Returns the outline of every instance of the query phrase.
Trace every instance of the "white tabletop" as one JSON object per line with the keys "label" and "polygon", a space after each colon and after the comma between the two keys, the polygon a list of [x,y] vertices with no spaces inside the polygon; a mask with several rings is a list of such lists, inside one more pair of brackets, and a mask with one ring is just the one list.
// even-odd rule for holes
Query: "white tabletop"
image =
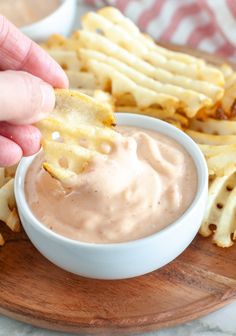
{"label": "white tabletop", "polygon": [[[164,329],[162,330],[144,334],[142,336],[213,336],[236,336],[236,301],[223,308],[200,319],[172,328]],[[0,336],[69,336],[73,334],[54,332],[34,327],[33,326],[16,321],[0,315]],[[78,18],[75,27],[79,27],[79,20],[81,15],[91,9],[91,8],[87,6],[81,5],[82,0],[79,0],[79,9]]]}

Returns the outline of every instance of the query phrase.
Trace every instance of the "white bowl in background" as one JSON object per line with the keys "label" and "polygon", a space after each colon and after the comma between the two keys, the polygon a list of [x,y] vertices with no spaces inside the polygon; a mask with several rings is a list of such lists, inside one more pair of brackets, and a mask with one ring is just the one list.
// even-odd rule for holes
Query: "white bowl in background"
{"label": "white bowl in background", "polygon": [[66,36],[70,33],[74,24],[75,19],[77,12],[77,0],[62,0],[61,3],[56,10],[44,18],[29,25],[20,28],[22,32],[32,39],[36,41],[42,41],[47,39],[50,35],[55,34],[60,34]]}
{"label": "white bowl in background", "polygon": [[160,120],[140,115],[118,113],[117,116],[118,125],[123,125],[140,127],[156,131],[164,134],[174,139],[186,149],[193,159],[197,170],[198,186],[195,197],[191,205],[180,218],[160,231],[144,238],[128,242],[107,244],[87,243],[73,240],[60,235],[50,230],[38,220],[33,214],[26,201],[24,190],[24,184],[26,173],[34,158],[35,157],[23,158],[20,163],[17,170],[15,180],[15,195],[19,213],[23,227],[32,242],[41,253],[52,262],[58,266],[70,272],[87,277],[101,279],[120,279],[138,276],[155,270],[165,265],[182,253],[191,242],[197,233],[203,218],[208,192],[208,172],[204,157],[200,150],[193,140],[184,133],[173,126]]}

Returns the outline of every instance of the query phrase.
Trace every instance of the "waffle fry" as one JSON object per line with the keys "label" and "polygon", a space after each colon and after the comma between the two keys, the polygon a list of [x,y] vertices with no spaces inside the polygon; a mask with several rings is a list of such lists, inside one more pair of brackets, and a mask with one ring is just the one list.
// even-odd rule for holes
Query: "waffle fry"
{"label": "waffle fry", "polygon": [[[167,71],[160,66],[156,67],[132,54],[119,46],[113,43],[104,37],[97,34],[85,31],[81,31],[74,35],[74,39],[77,39],[78,43],[81,47],[78,52],[80,57],[86,68],[89,72],[94,72],[101,80],[101,75],[99,75],[100,65],[102,62],[108,64],[121,74],[134,81],[138,84],[150,89],[167,94],[176,99],[178,103],[174,110],[181,109],[189,116],[195,115],[201,108],[213,106],[223,95],[223,88],[212,83],[190,78]],[[96,60],[100,62],[92,66],[90,61]]]}
{"label": "waffle fry", "polygon": [[236,122],[233,120],[218,120],[209,118],[203,121],[194,119],[190,121],[189,130],[186,131],[194,140],[200,144],[199,146],[203,153],[206,159],[211,183],[210,183],[207,207],[204,219],[200,229],[200,234],[207,236],[213,235],[213,242],[221,247],[229,247],[233,245],[233,241],[236,237],[236,225],[235,216],[236,204],[235,200],[236,190],[236,130]]}
{"label": "waffle fry", "polygon": [[151,107],[156,105],[161,107],[163,109],[169,110],[174,112],[175,106],[177,107],[178,101],[176,98],[164,93],[158,93],[154,91],[137,84],[132,80],[128,78],[124,75],[109,65],[105,63],[99,62],[95,60],[89,60],[89,67],[94,73],[102,87],[105,91],[107,86],[111,86],[111,90],[112,96],[116,99],[117,103],[126,93],[129,93],[134,100],[138,107],[143,108]]}
{"label": "waffle fry", "polygon": [[236,144],[232,144],[234,145],[222,145],[216,146],[200,145],[200,149],[201,149],[206,158],[207,163],[209,172],[209,175],[213,175],[222,176],[226,174],[227,170],[231,167],[232,167],[236,166]]}
{"label": "waffle fry", "polygon": [[53,49],[47,51],[49,54],[62,68],[63,69],[67,71],[68,70],[75,72],[80,70],[81,69],[81,65],[77,56],[77,55],[76,51],[68,51]]}
{"label": "waffle fry", "polygon": [[[107,7],[100,9],[97,13],[102,16],[109,20],[116,25],[118,25],[127,31],[133,36],[137,38],[146,46],[150,49],[158,52],[164,56],[169,59],[176,59],[187,64],[196,62],[196,58],[186,54],[180,52],[177,54],[174,52],[165,48],[158,46],[151,38],[141,34],[139,30],[135,24],[129,19],[123,16],[120,11],[115,8],[111,7]],[[198,64],[204,64],[204,60],[197,59]]]}
{"label": "waffle fry", "polygon": [[203,133],[187,129],[185,131],[195,142],[199,144],[216,145],[228,144],[228,145],[236,143],[236,136],[234,135],[215,135]]}
{"label": "waffle fry", "polygon": [[69,84],[70,88],[75,89],[85,89],[94,90],[99,88],[99,87],[96,82],[96,80],[93,74],[92,73],[76,71],[77,72],[70,70],[65,71],[65,72],[69,80]]}
{"label": "waffle fry", "polygon": [[229,116],[235,116],[236,114],[236,73],[234,73],[230,76],[229,76],[226,82],[225,87],[225,92],[223,97],[222,100],[221,106],[225,113]]}
{"label": "waffle fry", "polygon": [[41,44],[42,45],[40,46],[49,51],[51,49],[57,50],[72,51],[76,51],[78,48],[78,46],[73,40],[65,38],[64,36],[57,34],[52,34],[46,42]]}
{"label": "waffle fry", "polygon": [[[100,88],[112,94],[115,99],[115,106],[136,106],[140,109],[159,108],[164,110],[172,108],[174,112],[184,113],[191,118],[201,111],[215,110],[224,93],[225,76],[231,71],[226,66],[220,70],[209,65],[203,60],[181,53],[171,51],[156,45],[152,39],[145,36],[139,30],[130,20],[126,18],[116,9],[109,7],[101,10],[96,13],[88,13],[82,19],[82,30],[74,33],[70,39],[54,35],[43,45],[52,53],[56,51],[56,55],[72,53],[78,52],[80,69],[94,75],[96,79],[95,87],[87,87],[85,81],[81,82],[81,74],[68,72],[71,88],[88,89]],[[144,95],[145,99],[140,99],[140,94]],[[62,65],[64,60],[59,60]],[[129,99],[127,103],[127,95]],[[68,66],[64,64],[69,70]]]}
{"label": "waffle fry", "polygon": [[[134,80],[139,80],[139,84],[145,85],[148,87],[155,90],[156,89],[160,91],[162,89],[161,85],[165,88],[166,84],[172,87],[168,88],[174,90],[170,94],[184,100],[188,98],[179,96],[179,95],[184,94],[189,96],[194,95],[199,97],[200,100],[201,94],[207,97],[213,101],[218,101],[222,97],[223,93],[223,88],[216,86],[216,85],[198,80],[193,80],[182,76],[178,76],[171,74],[171,73],[161,69],[157,69],[153,67],[153,71],[148,71],[147,75],[147,71],[143,70],[141,66],[136,65],[136,69],[125,63],[124,63],[112,56],[107,55],[95,50],[80,48],[78,53],[86,65],[86,60],[91,59],[95,59],[102,62],[109,64],[121,72],[125,74],[130,78]],[[155,88],[155,83],[159,84],[159,86]]]}
{"label": "waffle fry", "polygon": [[[0,168],[1,170],[1,181],[2,185],[0,188],[0,221],[3,221],[11,230],[15,232],[19,232],[20,230],[20,221],[17,213],[15,200],[14,195],[14,179],[12,178],[8,179],[10,178],[4,176],[4,183],[3,180],[3,168]],[[1,233],[0,234],[0,245],[4,245],[4,239]]]}
{"label": "waffle fry", "polygon": [[190,120],[189,124],[189,128],[192,130],[204,133],[215,135],[236,135],[236,121],[228,120],[220,120],[209,118],[203,121],[195,119]]}
{"label": "waffle fry", "polygon": [[222,73],[218,70],[208,65],[203,61],[192,57],[193,63],[187,63],[174,59],[174,52],[172,52],[172,59],[168,59],[155,48],[155,44],[145,37],[140,33],[136,36],[123,28],[117,24],[113,24],[111,20],[99,14],[90,12],[82,18],[82,25],[83,29],[92,32],[97,32],[101,34],[111,41],[141,58],[144,59],[154,66],[163,68],[172,72],[188,76],[191,78],[200,78],[219,85],[224,85],[224,78]]}
{"label": "waffle fry", "polygon": [[[231,237],[233,233],[233,239],[236,239],[236,223],[235,219],[236,197],[236,167],[230,169],[226,172],[224,176],[220,177],[216,177],[211,184],[209,190],[209,194],[207,207],[204,219],[202,225],[200,229],[200,233],[205,237],[210,236],[213,232],[213,240],[218,246],[223,247],[229,247],[233,245]],[[210,227],[212,225],[215,227],[212,231]]]}
{"label": "waffle fry", "polygon": [[110,128],[115,124],[114,116],[110,108],[79,92],[64,90],[56,90],[56,105],[54,110],[51,114],[49,119],[43,120],[37,123],[43,135],[43,141],[42,145],[45,153],[46,162],[42,165],[51,175],[66,184],[70,184],[73,179],[76,178],[79,173],[83,171],[96,152],[106,154],[103,149],[105,144],[111,145],[115,138],[121,136]]}
{"label": "waffle fry", "polygon": [[[145,75],[141,72],[135,70],[125,64],[114,58],[110,57],[98,52],[84,49],[80,49],[79,55],[83,59],[83,63],[87,66],[89,71],[94,72],[97,77],[102,83],[106,83],[108,75],[112,83],[112,92],[115,96],[113,85],[117,87],[117,82],[120,80],[117,74],[122,74],[123,84],[126,79],[126,81],[130,80],[140,87],[148,89],[158,94],[163,94],[167,95],[166,100],[169,100],[173,97],[178,100],[178,106],[175,108],[183,109],[188,116],[195,115],[199,110],[205,106],[212,105],[213,101],[203,94],[189,89],[184,89],[171,84],[164,84]],[[134,89],[128,88],[124,86],[123,94],[128,93],[135,95]],[[104,65],[111,70],[108,72],[104,73],[103,69]],[[160,97],[160,102],[157,100],[156,104],[160,104],[164,108],[162,99]],[[136,99],[137,106],[141,108],[141,102]],[[115,70],[116,76],[112,75]],[[208,92],[210,92],[210,88],[208,88]],[[210,96],[214,91],[212,90]]]}

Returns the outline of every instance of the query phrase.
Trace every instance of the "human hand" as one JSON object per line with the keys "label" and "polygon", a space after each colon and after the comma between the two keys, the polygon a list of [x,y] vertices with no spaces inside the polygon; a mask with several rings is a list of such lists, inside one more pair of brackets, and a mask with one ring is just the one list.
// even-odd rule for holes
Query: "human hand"
{"label": "human hand", "polygon": [[53,109],[55,102],[55,97],[53,87],[64,88],[68,87],[68,80],[64,72],[58,64],[42,49],[35,43],[25,36],[12,24],[4,17],[0,15],[0,118],[0,167],[10,166],[18,162],[22,156],[26,156],[34,154],[40,147],[40,133],[37,128],[31,125],[29,125],[45,117]]}

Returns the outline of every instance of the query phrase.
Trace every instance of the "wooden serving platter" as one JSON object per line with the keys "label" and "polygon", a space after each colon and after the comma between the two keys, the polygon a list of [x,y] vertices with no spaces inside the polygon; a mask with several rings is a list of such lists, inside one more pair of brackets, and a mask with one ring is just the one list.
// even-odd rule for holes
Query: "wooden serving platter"
{"label": "wooden serving platter", "polygon": [[[134,333],[160,329],[195,319],[221,307],[236,298],[236,245],[228,249],[221,249],[212,244],[210,240],[197,236],[185,252],[174,261],[161,269],[144,276],[132,279],[116,281],[109,281],[93,280],[76,276],[60,269],[44,258],[33,246],[24,232],[17,234],[13,233],[0,222],[0,232],[4,231],[4,236],[7,240],[5,246],[0,248],[0,313],[5,315],[37,326],[60,331],[88,334],[115,335],[126,335]],[[210,59],[216,63],[223,62],[211,55]],[[205,53],[200,55],[205,57]]]}
{"label": "wooden serving platter", "polygon": [[137,332],[153,330],[181,323],[197,318],[222,306],[236,297],[236,248],[222,249],[215,247],[209,240],[198,236],[187,250],[173,262],[159,270],[144,276],[132,279],[117,281],[106,281],[86,279],[69,273],[58,268],[43,257],[33,246],[24,233],[18,234],[7,232],[7,240],[6,245],[0,249],[0,313],[31,324],[38,326],[61,331],[108,335],[115,334],[119,335]]}

